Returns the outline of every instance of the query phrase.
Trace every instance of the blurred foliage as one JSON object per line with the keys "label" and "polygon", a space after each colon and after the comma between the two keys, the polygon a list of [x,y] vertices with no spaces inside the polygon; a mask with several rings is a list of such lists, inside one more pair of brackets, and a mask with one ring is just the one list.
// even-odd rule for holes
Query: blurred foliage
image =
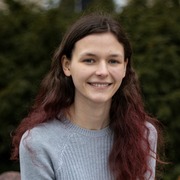
{"label": "blurred foliage", "polygon": [[175,1],[166,0],[168,1],[159,0],[155,1],[150,4],[145,1],[141,4],[139,0],[132,0],[127,7],[124,8],[122,13],[117,16],[121,21],[129,35],[130,39],[131,39],[134,52],[133,60],[135,68],[137,69],[147,109],[163,123],[165,130],[165,139],[167,143],[166,151],[166,155],[169,161],[173,163],[170,165],[166,165],[164,179],[171,180],[177,179],[178,175],[180,175],[180,137],[179,139],[180,125],[179,107],[180,97],[180,63],[179,59],[180,55],[180,23],[176,23],[180,21],[180,4]]}
{"label": "blurred foliage", "polygon": [[111,0],[97,0],[99,1],[95,0],[91,0],[91,2],[89,4],[87,9],[85,10],[88,12],[95,11],[106,12],[110,13],[114,12],[115,8],[115,5],[113,1]]}
{"label": "blurred foliage", "polygon": [[[32,104],[42,78],[49,69],[52,56],[54,51],[61,41],[62,36],[69,25],[83,13],[77,12],[74,7],[75,5],[73,0],[62,0],[60,4],[54,7],[43,9],[31,4],[24,5],[14,0],[6,0],[8,9],[0,12],[0,103],[0,145],[0,156],[1,160],[0,165],[0,173],[9,170],[19,170],[18,164],[13,163],[9,160],[11,139],[10,134],[17,126],[21,120],[28,112],[30,105]],[[165,137],[167,144],[166,151],[166,155],[173,164],[167,165],[162,179],[169,180],[177,179],[180,174],[180,140],[179,136],[180,126],[179,108],[180,92],[179,82],[180,62],[178,58],[180,57],[180,23],[180,5],[178,0],[158,0],[150,1],[130,0],[128,5],[118,13],[114,11],[115,7],[112,0],[101,1],[91,1],[86,12],[93,11],[104,11],[113,13],[121,21],[131,40],[134,52],[133,57],[134,65],[138,73],[142,88],[147,110],[158,118],[165,125]]]}

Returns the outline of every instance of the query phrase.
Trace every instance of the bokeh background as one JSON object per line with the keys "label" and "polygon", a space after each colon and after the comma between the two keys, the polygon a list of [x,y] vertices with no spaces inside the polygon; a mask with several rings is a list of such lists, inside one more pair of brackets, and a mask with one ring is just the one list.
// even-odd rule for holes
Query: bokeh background
{"label": "bokeh background", "polygon": [[7,171],[19,171],[19,164],[9,160],[11,148],[11,134],[15,129],[24,116],[26,116],[37,92],[40,82],[49,69],[53,53],[59,44],[66,29],[80,16],[85,13],[96,11],[100,11],[107,12],[112,14],[121,21],[131,40],[134,52],[133,56],[134,66],[138,73],[147,111],[158,118],[164,126],[164,135],[166,144],[165,149],[166,160],[172,163],[168,165],[165,165],[162,177],[158,179],[169,180],[175,180],[180,179],[180,118],[179,114],[180,108],[180,15],[180,0],[174,0],[97,0],[5,0],[1,0],[0,3],[0,173]]}

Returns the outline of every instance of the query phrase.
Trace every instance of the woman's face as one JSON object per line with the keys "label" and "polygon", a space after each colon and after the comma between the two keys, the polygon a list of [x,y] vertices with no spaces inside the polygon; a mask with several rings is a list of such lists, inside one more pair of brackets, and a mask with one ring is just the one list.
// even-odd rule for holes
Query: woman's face
{"label": "woman's face", "polygon": [[87,36],[76,42],[75,46],[72,53],[72,59],[68,60],[65,56],[62,60],[63,69],[66,76],[71,76],[75,87],[75,101],[78,100],[87,102],[88,101],[96,103],[104,103],[111,102],[112,97],[121,85],[122,79],[125,77],[127,61],[124,60],[124,50],[123,45],[119,43],[115,36],[111,33],[102,33],[100,34],[92,34]]}

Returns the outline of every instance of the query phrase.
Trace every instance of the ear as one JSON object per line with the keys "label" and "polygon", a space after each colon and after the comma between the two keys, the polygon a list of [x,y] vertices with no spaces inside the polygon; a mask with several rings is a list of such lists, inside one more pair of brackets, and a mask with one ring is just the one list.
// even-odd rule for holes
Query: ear
{"label": "ear", "polygon": [[67,76],[71,76],[70,67],[70,60],[64,55],[61,60],[62,67],[65,75]]}
{"label": "ear", "polygon": [[126,74],[127,63],[128,65],[128,59],[126,59],[124,63],[124,78]]}

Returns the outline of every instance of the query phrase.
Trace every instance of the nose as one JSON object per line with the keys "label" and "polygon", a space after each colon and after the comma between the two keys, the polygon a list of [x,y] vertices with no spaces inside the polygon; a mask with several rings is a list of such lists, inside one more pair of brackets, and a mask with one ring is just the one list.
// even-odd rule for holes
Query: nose
{"label": "nose", "polygon": [[108,76],[108,72],[109,74],[108,69],[107,63],[103,61],[103,62],[98,63],[96,71],[96,75],[101,77],[105,77]]}

